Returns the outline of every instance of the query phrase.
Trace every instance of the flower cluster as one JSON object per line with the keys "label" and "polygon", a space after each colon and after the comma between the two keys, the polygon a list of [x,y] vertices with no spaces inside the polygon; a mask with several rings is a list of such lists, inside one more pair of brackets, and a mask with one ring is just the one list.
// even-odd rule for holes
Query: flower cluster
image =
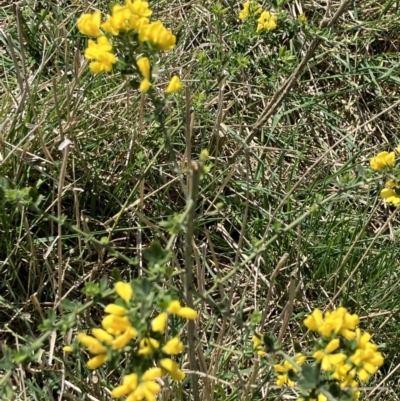
{"label": "flower cluster", "polygon": [[[101,72],[110,72],[117,61],[115,54],[120,50],[140,54],[148,52],[153,53],[157,51],[168,51],[174,49],[176,42],[176,37],[170,30],[166,28],[160,20],[150,21],[152,11],[149,7],[148,2],[140,0],[125,0],[125,5],[114,4],[110,15],[106,15],[106,20],[102,23],[101,12],[97,10],[92,13],[82,14],[77,23],[77,27],[82,34],[96,38],[96,40],[89,39],[87,48],[84,53],[86,59],[92,60],[89,66],[92,73],[97,74]],[[142,80],[139,89],[144,92],[148,91],[151,86],[152,77],[149,57],[142,57],[134,62],[136,71],[141,74]],[[178,77],[174,76],[168,86],[166,93],[173,93],[180,90],[182,86]],[[111,44],[110,37],[115,38]],[[112,48],[115,41],[115,49]]]}
{"label": "flower cluster", "polygon": [[[379,153],[374,157],[370,161],[370,166],[372,170],[380,172],[386,175],[389,179],[386,181],[385,188],[382,189],[380,195],[387,203],[392,204],[396,206],[400,205],[400,181],[397,179],[395,159],[396,161],[396,154],[394,151],[390,152],[385,151]],[[400,153],[400,145],[396,149],[397,152]]]}
{"label": "flower cluster", "polygon": [[264,10],[257,2],[253,1],[247,1],[243,4],[243,8],[239,14],[239,19],[244,20],[249,17],[254,17],[259,14],[261,14],[257,20],[258,23],[257,28],[257,32],[264,30],[271,31],[277,28],[277,19],[276,15]]}
{"label": "flower cluster", "polygon": [[[135,298],[131,284],[123,282],[117,282],[114,287],[118,297],[115,303],[111,303],[105,306],[104,311],[105,315],[101,323],[102,328],[93,328],[90,335],[78,333],[77,340],[80,344],[86,347],[91,356],[87,363],[88,369],[96,369],[105,363],[116,359],[121,352],[127,351],[135,361],[130,373],[125,375],[121,385],[112,390],[112,396],[116,398],[128,395],[128,401],[139,401],[144,399],[148,401],[155,400],[156,395],[161,391],[161,387],[155,380],[167,374],[174,380],[181,381],[185,378],[185,374],[171,357],[182,353],[185,348],[179,337],[175,336],[170,339],[165,339],[169,314],[194,321],[197,317],[197,312],[190,308],[181,306],[178,300],[169,301],[164,310],[155,317],[148,320],[143,326],[143,317],[135,316]],[[73,347],[63,347],[66,352],[72,351]],[[138,322],[136,328],[134,322]]]}
{"label": "flower cluster", "polygon": [[[383,365],[384,359],[376,344],[372,343],[370,334],[359,329],[359,317],[355,314],[350,314],[343,306],[338,309],[324,313],[318,309],[314,310],[311,315],[307,316],[304,321],[304,325],[311,331],[320,336],[315,343],[314,351],[307,356],[300,352],[295,355],[293,359],[286,356],[282,363],[274,365],[274,369],[277,374],[276,386],[298,387],[301,397],[296,401],[308,401],[313,400],[324,401],[328,399],[324,393],[329,392],[330,385],[336,384],[342,395],[352,399],[360,398],[359,383],[366,383],[372,375],[376,373],[379,367]],[[316,378],[310,390],[310,385],[302,388],[303,381],[302,376],[305,371],[311,369],[314,373],[309,376]],[[258,340],[254,341],[254,350],[260,355],[266,355],[261,348],[260,334],[257,335]],[[307,359],[311,364],[306,363]]]}

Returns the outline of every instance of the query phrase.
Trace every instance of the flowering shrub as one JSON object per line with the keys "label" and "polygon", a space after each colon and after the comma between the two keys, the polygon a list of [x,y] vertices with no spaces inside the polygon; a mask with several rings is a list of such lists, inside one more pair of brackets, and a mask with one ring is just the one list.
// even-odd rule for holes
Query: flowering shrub
{"label": "flowering shrub", "polygon": [[[110,72],[117,64],[126,73],[134,73],[139,77],[140,83],[136,85],[136,80],[131,81],[132,85],[136,86],[143,92],[147,92],[152,86],[154,77],[153,77],[150,58],[160,52],[173,50],[176,44],[176,36],[159,21],[150,21],[152,12],[147,2],[140,0],[126,0],[125,5],[113,4],[111,15],[106,15],[106,20],[102,22],[101,12],[97,10],[91,14],[82,14],[77,23],[77,27],[82,34],[95,38],[97,40],[89,39],[87,48],[84,53],[85,58],[92,61],[89,66],[92,73]],[[169,94],[180,90],[182,86],[178,77],[174,75],[165,93]],[[122,57],[118,58],[119,53]]]}
{"label": "flowering shrub", "polygon": [[171,315],[186,319],[193,320],[197,318],[197,312],[190,308],[181,306],[180,301],[172,300],[167,296],[158,299],[163,310],[154,317],[150,317],[152,303],[143,304],[143,299],[137,298],[130,283],[120,281],[115,284],[116,301],[105,306],[104,311],[105,315],[101,323],[102,328],[91,328],[91,336],[81,332],[76,335],[77,342],[74,346],[67,345],[63,348],[64,352],[73,352],[80,351],[81,345],[85,347],[91,356],[86,365],[90,369],[96,369],[108,362],[114,365],[121,360],[122,353],[127,363],[121,385],[114,388],[111,393],[113,397],[117,398],[128,395],[127,401],[139,401],[143,399],[147,401],[156,400],[155,396],[161,391],[161,386],[156,380],[162,376],[167,375],[176,381],[181,381],[186,377],[177,362],[173,360],[172,356],[181,354],[185,348],[178,335],[168,339],[166,335],[168,331],[168,320]]}
{"label": "flowering shrub", "polygon": [[300,396],[296,401],[309,401],[314,400],[327,401],[331,395],[341,400],[354,400],[360,397],[359,385],[367,382],[383,363],[384,359],[376,344],[371,342],[371,335],[367,332],[363,332],[359,327],[359,317],[355,314],[350,314],[343,306],[333,311],[324,313],[317,309],[304,320],[304,325],[317,336],[312,353],[306,354],[297,346],[295,357],[290,357],[275,347],[272,340],[257,333],[253,337],[253,350],[262,357],[268,354],[264,351],[273,351],[284,357],[284,362],[274,365],[274,369],[277,374],[276,386],[297,387]]}
{"label": "flowering shrub", "polygon": [[[395,162],[396,160],[396,154],[394,151],[390,152],[385,151],[379,153],[370,160],[370,165],[372,170],[376,172],[381,172],[387,179],[385,186],[381,191],[381,196],[387,203],[392,204],[396,206],[400,204],[400,182],[398,179],[398,175]],[[400,153],[400,145],[396,149],[397,153]]]}

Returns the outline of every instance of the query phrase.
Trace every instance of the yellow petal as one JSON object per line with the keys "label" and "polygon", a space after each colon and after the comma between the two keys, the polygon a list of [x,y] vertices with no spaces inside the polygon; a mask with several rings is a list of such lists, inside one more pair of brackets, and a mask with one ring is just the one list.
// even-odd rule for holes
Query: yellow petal
{"label": "yellow petal", "polygon": [[88,368],[93,370],[96,369],[102,365],[106,360],[107,359],[105,354],[100,354],[95,357],[90,359],[86,364]]}
{"label": "yellow petal", "polygon": [[122,298],[128,304],[133,295],[133,291],[131,286],[129,283],[121,282],[122,281],[115,283],[115,288],[116,292],[120,298]]}
{"label": "yellow petal", "polygon": [[153,319],[151,323],[151,327],[153,332],[159,332],[163,333],[165,330],[166,325],[167,321],[167,317],[168,317],[167,313],[163,312],[164,313],[160,313],[157,317]]}
{"label": "yellow petal", "polygon": [[125,316],[127,312],[127,311],[124,307],[114,304],[109,304],[104,308],[104,312],[109,314],[113,314],[119,316]]}
{"label": "yellow petal", "polygon": [[166,93],[169,94],[174,93],[182,89],[182,84],[178,76],[173,76],[166,90]]}

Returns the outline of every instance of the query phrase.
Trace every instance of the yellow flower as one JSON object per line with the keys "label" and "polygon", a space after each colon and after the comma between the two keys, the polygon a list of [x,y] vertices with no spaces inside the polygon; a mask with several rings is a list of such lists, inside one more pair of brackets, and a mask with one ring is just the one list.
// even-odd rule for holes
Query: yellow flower
{"label": "yellow flower", "polygon": [[166,90],[166,93],[169,94],[174,93],[182,89],[182,84],[178,76],[173,76]]}
{"label": "yellow flower", "polygon": [[162,349],[163,352],[169,355],[174,355],[179,354],[184,351],[184,346],[182,342],[180,340],[178,335],[167,342]]}
{"label": "yellow flower", "polygon": [[146,381],[150,380],[154,380],[162,376],[162,369],[157,367],[154,367],[149,369],[142,375],[141,379]]}
{"label": "yellow flower", "polygon": [[258,355],[263,356],[267,355],[267,353],[263,350],[262,345],[262,341],[263,335],[259,333],[256,333],[252,338],[254,352],[255,351]]}
{"label": "yellow flower", "polygon": [[[289,361],[285,360],[282,364],[278,364],[274,365],[274,369],[277,373],[281,373],[281,374],[277,376],[277,379],[276,384],[280,387],[286,384],[290,387],[294,387],[296,383],[294,381],[290,380],[288,375],[290,371],[293,371],[294,373],[298,373],[298,371]],[[306,356],[298,352],[295,356],[295,362],[299,365],[303,364],[306,360]]]}
{"label": "yellow flower", "polygon": [[140,91],[145,93],[149,90],[151,86],[151,82],[146,78],[144,78],[141,83],[139,87],[139,89]]}
{"label": "yellow flower", "polygon": [[311,315],[307,316],[307,317],[303,322],[304,325],[310,330],[315,332],[318,331],[319,327],[321,327],[323,323],[323,316],[322,312],[318,309],[315,309],[312,313]]}
{"label": "yellow flower", "polygon": [[243,20],[249,16],[249,13],[250,1],[245,1],[247,2],[243,3],[243,10],[240,11],[239,15],[239,19],[242,20]]}
{"label": "yellow flower", "polygon": [[[89,352],[96,355],[96,356],[88,360],[87,364],[86,364],[89,369],[96,369],[103,364],[107,360],[106,349],[98,339],[87,335],[83,333],[78,333],[77,338],[79,342],[87,347]],[[102,338],[104,334],[99,334],[101,333],[95,330],[96,335]]]}
{"label": "yellow flower", "polygon": [[101,15],[100,11],[96,10],[93,14],[84,14],[78,19],[77,24],[78,30],[83,34],[90,36],[97,37],[102,35],[102,32],[100,31]]}
{"label": "yellow flower", "polygon": [[152,15],[152,11],[149,7],[149,3],[141,0],[126,0],[126,4],[129,9],[131,13],[141,18],[146,17],[148,17]]}
{"label": "yellow flower", "polygon": [[110,314],[116,315],[121,317],[126,315],[127,314],[127,310],[123,307],[115,304],[109,304],[104,308],[104,312]]}
{"label": "yellow flower", "polygon": [[101,36],[97,38],[97,43],[90,39],[87,47],[84,53],[85,58],[97,60],[97,61],[90,63],[90,68],[92,72],[96,74],[100,72],[104,71],[108,72],[112,70],[112,65],[116,63],[116,59],[115,55],[111,53],[112,46],[106,36]]}
{"label": "yellow flower", "polygon": [[169,305],[167,309],[167,313],[168,312],[189,320],[195,320],[197,317],[197,312],[194,310],[188,307],[183,307],[181,306],[179,301],[172,301]]}
{"label": "yellow flower", "polygon": [[139,401],[143,399],[143,397],[147,401],[153,401],[157,400],[155,396],[161,391],[161,386],[157,383],[152,381],[162,376],[162,370],[159,368],[150,368],[145,372],[139,380],[137,374],[131,374],[124,377],[123,380],[122,385],[117,387],[113,389],[111,394],[113,398],[118,398],[129,394],[127,401]]}
{"label": "yellow flower", "polygon": [[277,376],[277,378],[276,385],[280,387],[281,387],[286,384],[290,387],[294,387],[296,383],[294,381],[290,380],[288,374],[291,370],[297,373],[298,371],[289,361],[285,360],[283,363],[283,365],[279,364],[274,365],[274,369],[277,373],[281,373],[281,374]]}
{"label": "yellow flower", "polygon": [[114,335],[118,335],[125,331],[128,327],[132,327],[127,317],[121,317],[116,315],[112,315],[110,314],[103,318],[102,323],[102,327],[110,334]]}
{"label": "yellow flower", "polygon": [[121,349],[127,345],[132,339],[136,338],[138,333],[137,332],[133,327],[128,327],[124,333],[115,338],[112,344],[112,349],[117,350]]}
{"label": "yellow flower", "polygon": [[334,368],[343,365],[347,358],[347,356],[341,353],[331,354],[338,349],[340,345],[340,341],[337,337],[328,343],[324,350],[318,350],[313,354],[313,358],[321,362],[321,369],[325,371],[330,371]]}
{"label": "yellow flower", "polygon": [[160,346],[160,342],[150,337],[146,338],[144,338],[140,341],[139,346],[139,355],[153,355],[155,350],[159,348]]}
{"label": "yellow flower", "polygon": [[373,157],[370,161],[370,165],[373,170],[378,171],[382,170],[388,167],[394,167],[395,163],[395,152],[390,152],[383,151],[385,152],[380,152],[377,156]]}
{"label": "yellow flower", "polygon": [[386,188],[382,189],[380,194],[383,199],[388,203],[390,203],[396,206],[400,204],[400,194],[397,193],[398,191],[397,187],[391,184],[395,184],[397,185],[398,184],[392,181],[389,181],[385,184],[390,188]]}
{"label": "yellow flower", "polygon": [[137,65],[143,77],[148,79],[149,81],[150,79],[151,73],[150,75],[151,69],[150,61],[147,57],[143,57],[138,60],[137,61]]}
{"label": "yellow flower", "polygon": [[136,390],[138,383],[138,375],[134,373],[124,376],[123,380],[122,385],[117,387],[112,390],[111,394],[113,398],[118,398],[126,395]]}
{"label": "yellow flower", "polygon": [[163,369],[167,372],[169,373],[173,380],[180,381],[182,381],[185,377],[185,373],[183,372],[179,369],[179,365],[174,361],[168,358],[165,358],[160,360],[160,364]]}
{"label": "yellow flower", "polygon": [[263,11],[260,16],[258,20],[257,32],[258,32],[264,29],[268,31],[271,31],[277,28],[277,24],[276,22],[277,20],[276,16],[267,11]]}
{"label": "yellow flower", "polygon": [[115,4],[112,9],[112,15],[107,15],[107,21],[102,24],[101,26],[104,31],[111,33],[116,36],[119,35],[120,31],[124,31],[129,30],[130,26],[130,21],[131,13],[128,7],[119,5],[120,4]]}
{"label": "yellow flower", "polygon": [[105,343],[107,344],[111,344],[111,343],[114,339],[115,338],[104,330],[99,328],[93,328],[92,331],[93,336],[100,341]]}
{"label": "yellow flower", "polygon": [[353,315],[348,313],[346,308],[341,307],[331,312],[326,312],[324,316],[319,309],[315,309],[312,314],[307,317],[303,322],[306,327],[311,330],[319,333],[326,337],[330,337],[332,333],[337,333],[350,340],[355,338],[354,330],[359,323],[359,319],[358,315],[354,314]]}
{"label": "yellow flower", "polygon": [[101,354],[106,352],[106,348],[103,346],[99,340],[93,337],[87,335],[83,333],[78,333],[77,338],[80,343],[87,347],[90,353],[95,354]]}
{"label": "yellow flower", "polygon": [[163,312],[153,319],[151,323],[151,327],[153,332],[159,332],[163,333],[165,330],[166,325],[168,316],[167,313]]}
{"label": "yellow flower", "polygon": [[105,354],[100,354],[88,360],[89,361],[85,364],[88,368],[93,370],[96,369],[106,362],[107,357],[106,356]]}
{"label": "yellow flower", "polygon": [[143,42],[148,41],[153,45],[161,50],[167,51],[172,50],[175,46],[176,42],[176,38],[174,34],[163,26],[162,22],[158,20],[149,24],[144,24],[139,31],[139,41]]}
{"label": "yellow flower", "polygon": [[65,346],[62,348],[63,352],[68,353],[73,352],[73,348],[70,346]]}
{"label": "yellow flower", "polygon": [[114,287],[118,296],[123,299],[128,304],[133,295],[133,290],[130,284],[120,281],[121,282],[117,282]]}
{"label": "yellow flower", "polygon": [[368,381],[369,377],[377,371],[379,367],[383,365],[384,359],[381,353],[377,351],[377,345],[370,342],[371,335],[367,332],[363,333],[358,329],[356,329],[357,348],[354,354],[350,357],[350,361],[356,366],[356,371],[360,381],[364,382]]}

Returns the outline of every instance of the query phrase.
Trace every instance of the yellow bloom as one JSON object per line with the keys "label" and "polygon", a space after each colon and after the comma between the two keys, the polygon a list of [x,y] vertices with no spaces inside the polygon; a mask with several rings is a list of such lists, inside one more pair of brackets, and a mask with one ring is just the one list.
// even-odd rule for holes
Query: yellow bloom
{"label": "yellow bloom", "polygon": [[161,50],[167,51],[172,50],[175,46],[176,42],[176,38],[174,34],[163,26],[162,22],[159,20],[148,24],[144,24],[139,31],[139,41],[143,42],[148,41],[153,45]]}
{"label": "yellow bloom", "polygon": [[121,317],[116,315],[112,315],[110,314],[103,318],[102,323],[102,327],[110,334],[114,335],[118,335],[128,329],[131,325],[127,317]]}
{"label": "yellow bloom", "polygon": [[138,385],[138,375],[134,373],[124,376],[123,380],[122,385],[117,387],[113,389],[111,394],[113,398],[118,398],[126,395],[135,391]]}
{"label": "yellow bloom", "polygon": [[243,3],[243,10],[240,11],[239,15],[239,19],[242,20],[243,20],[249,16],[249,13],[250,1],[245,1],[247,2]]}
{"label": "yellow bloom", "polygon": [[138,333],[137,332],[133,327],[128,327],[124,333],[115,338],[112,344],[112,349],[117,350],[121,349],[127,345],[132,339],[136,338]]}
{"label": "yellow bloom", "polygon": [[254,352],[255,351],[258,355],[263,356],[267,355],[267,354],[263,349],[262,345],[262,341],[263,335],[259,333],[256,333],[252,338]]}
{"label": "yellow bloom", "polygon": [[382,170],[388,167],[394,167],[395,163],[395,152],[390,152],[383,151],[385,152],[380,152],[377,156],[373,157],[370,161],[370,165],[373,170],[378,171]]}
{"label": "yellow bloom", "polygon": [[107,15],[107,21],[102,24],[101,26],[104,31],[109,32],[116,36],[119,35],[120,31],[124,31],[129,30],[130,26],[130,21],[131,13],[128,7],[117,4],[112,7],[112,15]]}
{"label": "yellow bloom", "polygon": [[149,80],[150,80],[151,72],[151,68],[150,61],[147,57],[143,57],[138,60],[137,61],[137,65],[143,77],[148,79]]}
{"label": "yellow bloom", "polygon": [[162,376],[162,369],[157,367],[154,367],[149,369],[142,375],[141,379],[145,381],[152,380],[154,380]]}
{"label": "yellow bloom", "polygon": [[163,312],[153,319],[151,323],[151,327],[153,332],[159,332],[163,333],[165,330],[166,325],[168,316],[167,313]]}
{"label": "yellow bloom", "polygon": [[389,181],[385,184],[390,188],[386,188],[382,189],[380,194],[383,199],[388,203],[390,203],[396,206],[400,204],[400,194],[398,194],[398,188],[391,184],[395,184],[397,185],[398,184],[392,181]]}
{"label": "yellow bloom", "polygon": [[316,332],[323,323],[323,317],[322,313],[319,309],[315,309],[311,315],[307,316],[307,317],[303,322],[304,325],[310,330]]}
{"label": "yellow bloom", "polygon": [[101,36],[97,38],[97,43],[90,39],[87,47],[84,53],[85,58],[97,60],[97,61],[90,63],[90,68],[92,72],[96,74],[100,72],[104,71],[108,72],[112,70],[112,65],[116,63],[116,59],[115,55],[111,53],[112,46],[106,36]]}
{"label": "yellow bloom", "polygon": [[182,84],[178,76],[173,76],[166,90],[166,93],[169,94],[174,93],[182,89]]}
{"label": "yellow bloom", "polygon": [[101,15],[100,11],[96,10],[93,14],[84,14],[78,19],[77,24],[78,30],[83,34],[90,36],[97,37],[102,35],[102,32],[100,31]]}
{"label": "yellow bloom", "polygon": [[140,91],[145,93],[149,90],[151,86],[151,82],[146,78],[144,78],[141,83],[139,87],[139,89]]}
{"label": "yellow bloom", "polygon": [[319,333],[326,337],[330,337],[332,333],[337,333],[350,340],[355,338],[354,330],[359,323],[359,319],[358,315],[354,314],[353,315],[348,313],[346,308],[341,307],[331,312],[327,312],[323,315],[319,309],[314,310],[312,314],[307,317],[303,322],[306,327],[311,330]]}
{"label": "yellow bloom", "polygon": [[103,343],[110,344],[114,339],[115,338],[104,330],[99,328],[93,328],[92,331],[93,336],[100,341],[105,342]]}
{"label": "yellow bloom", "polygon": [[282,366],[282,364],[278,364],[274,365],[274,370],[278,373],[280,373],[277,377],[276,385],[280,387],[284,385],[288,385],[290,387],[294,387],[296,383],[294,381],[290,380],[288,374],[290,371],[294,371],[296,374],[298,371],[289,361],[285,360]]}
{"label": "yellow bloom", "polygon": [[174,361],[168,358],[165,358],[160,360],[160,364],[163,369],[167,372],[169,373],[173,380],[180,381],[182,381],[185,377],[185,373],[183,372],[179,369],[179,365]]}
{"label": "yellow bloom", "polygon": [[123,307],[115,304],[109,304],[104,308],[104,312],[110,314],[116,315],[121,317],[126,315],[127,314],[127,310]]}
{"label": "yellow bloom", "polygon": [[152,355],[156,349],[160,348],[160,342],[150,337],[147,338],[143,338],[140,342],[139,347],[139,355]]}
{"label": "yellow bloom", "polygon": [[148,17],[152,15],[152,11],[149,7],[149,3],[141,0],[126,0],[126,4],[129,9],[131,13],[141,18],[146,17]]}
{"label": "yellow bloom", "polygon": [[197,312],[194,310],[188,307],[182,307],[179,302],[180,301],[172,301],[169,305],[167,309],[167,313],[168,312],[189,320],[195,320],[197,317]]}
{"label": "yellow bloom", "polygon": [[126,400],[127,401],[139,401],[144,399],[147,401],[153,401],[157,400],[155,396],[161,391],[161,386],[157,383],[152,381],[162,376],[162,370],[159,368],[150,368],[145,372],[139,380],[137,374],[132,374],[125,376],[123,380],[122,385],[117,387],[113,389],[111,394],[113,398],[117,398],[130,394]]}
{"label": "yellow bloom", "polygon": [[356,329],[357,348],[354,354],[350,358],[351,362],[356,366],[356,371],[360,381],[364,382],[368,381],[369,377],[377,371],[379,367],[383,365],[384,359],[381,353],[377,351],[377,345],[370,342],[371,335],[367,332],[363,333],[358,329]]}
{"label": "yellow bloom", "polygon": [[93,337],[87,335],[83,333],[78,333],[77,338],[80,343],[87,347],[89,352],[93,354],[101,354],[106,352],[106,348],[103,346],[99,340]]}
{"label": "yellow bloom", "polygon": [[264,29],[268,31],[271,31],[277,28],[277,20],[276,16],[267,11],[263,11],[260,16],[258,20],[257,32],[258,32]]}
{"label": "yellow bloom", "polygon": [[118,296],[123,299],[128,304],[133,295],[133,290],[130,284],[128,283],[123,282],[119,281],[121,282],[117,282],[114,287]]}
{"label": "yellow bloom", "polygon": [[179,354],[184,351],[184,346],[182,342],[180,340],[178,335],[167,342],[162,349],[163,352],[169,355],[174,355]]}
{"label": "yellow bloom", "polygon": [[106,362],[107,357],[106,356],[105,354],[101,354],[89,359],[89,360],[86,365],[88,368],[93,370],[96,369]]}
{"label": "yellow bloom", "polygon": [[73,348],[70,346],[65,346],[62,348],[63,352],[68,353],[73,352]]}
{"label": "yellow bloom", "polygon": [[313,354],[313,358],[321,362],[321,369],[325,371],[330,371],[334,368],[339,366],[339,367],[343,365],[347,358],[346,355],[341,353],[331,354],[338,349],[340,345],[340,340],[337,338],[330,341],[327,345],[324,350],[317,351]]}

